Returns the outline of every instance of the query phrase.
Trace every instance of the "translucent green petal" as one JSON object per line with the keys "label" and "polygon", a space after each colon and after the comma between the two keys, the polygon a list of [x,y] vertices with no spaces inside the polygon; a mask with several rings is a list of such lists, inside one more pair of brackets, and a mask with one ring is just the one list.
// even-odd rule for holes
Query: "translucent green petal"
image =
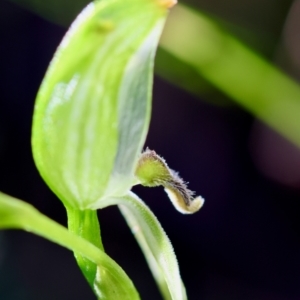
{"label": "translucent green petal", "polygon": [[151,96],[153,69],[153,61],[158,41],[168,10],[157,0],[102,0],[88,5],[71,26],[58,49],[43,82],[37,97],[34,114],[32,140],[34,159],[41,174],[47,183],[66,205],[82,209],[96,208],[102,197],[110,195],[118,196],[127,192],[131,188],[137,156],[141,151],[148,128],[151,106]]}
{"label": "translucent green petal", "polygon": [[6,228],[9,229],[22,229],[34,233],[58,244],[87,258],[98,266],[96,279],[94,283],[94,289],[97,293],[98,299],[117,300],[136,300],[140,299],[138,294],[131,281],[120,267],[107,255],[95,246],[84,239],[71,233],[65,228],[39,212],[32,206],[25,202],[15,199],[0,192],[0,229]]}
{"label": "translucent green petal", "polygon": [[105,207],[111,205],[118,205],[121,211],[139,244],[145,256],[155,279],[162,294],[166,300],[185,300],[187,299],[185,291],[180,275],[177,260],[173,248],[169,239],[155,216],[147,206],[134,194],[132,192],[121,198],[109,198],[100,203]]}

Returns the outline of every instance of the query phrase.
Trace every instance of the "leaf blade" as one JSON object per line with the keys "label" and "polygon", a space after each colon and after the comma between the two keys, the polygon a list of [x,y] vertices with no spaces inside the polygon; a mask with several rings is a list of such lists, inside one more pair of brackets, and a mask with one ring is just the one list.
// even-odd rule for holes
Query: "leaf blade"
{"label": "leaf blade", "polygon": [[60,245],[74,252],[79,253],[94,263],[98,266],[96,280],[94,284],[95,290],[99,292],[97,295],[99,299],[134,300],[140,300],[139,296],[133,284],[121,267],[102,251],[91,243],[80,237],[70,232],[64,227],[42,214],[29,204],[25,202],[4,194],[0,192],[0,229],[22,229],[40,236]]}

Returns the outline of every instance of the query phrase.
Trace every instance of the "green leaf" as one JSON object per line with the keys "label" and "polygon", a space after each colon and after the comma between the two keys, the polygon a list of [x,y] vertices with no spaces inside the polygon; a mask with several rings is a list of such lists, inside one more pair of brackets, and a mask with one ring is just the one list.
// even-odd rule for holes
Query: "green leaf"
{"label": "green leaf", "polygon": [[[199,78],[203,78],[257,117],[282,134],[300,147],[300,88],[298,84],[261,56],[253,51],[227,32],[212,20],[200,12],[178,4],[172,11],[161,40],[160,45],[165,50],[165,55],[169,54],[196,71]],[[173,73],[173,77],[176,77],[176,68]]]}
{"label": "green leaf", "polygon": [[39,212],[32,206],[27,203],[4,194],[0,192],[0,229],[22,229],[33,233],[45,238],[87,258],[98,266],[96,280],[94,283],[94,288],[97,294],[98,299],[117,300],[138,300],[139,296],[131,281],[124,272],[111,258],[98,248],[84,239],[70,232],[64,227]]}
{"label": "green leaf", "polygon": [[34,114],[32,140],[34,159],[42,177],[63,202],[67,206],[80,209],[96,209],[103,198],[110,196],[121,196],[131,189],[134,181],[134,170],[148,130],[151,106],[151,96],[154,56],[159,38],[167,13],[167,7],[162,0],[102,0],[89,4],[71,26],[57,51],[43,82],[37,97]]}
{"label": "green leaf", "polygon": [[181,280],[177,260],[173,248],[169,239],[155,216],[147,206],[134,193],[130,192],[127,195],[121,198],[109,198],[105,199],[101,202],[102,208],[111,205],[119,205],[120,210],[138,242],[146,258],[150,269],[165,300],[186,300],[187,298],[184,286]]}

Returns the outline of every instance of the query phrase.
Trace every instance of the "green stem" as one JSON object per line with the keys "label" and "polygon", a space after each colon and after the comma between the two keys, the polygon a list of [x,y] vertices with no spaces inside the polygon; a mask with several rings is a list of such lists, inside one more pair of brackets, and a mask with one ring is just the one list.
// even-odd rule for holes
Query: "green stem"
{"label": "green stem", "polygon": [[[67,208],[66,206],[68,218],[68,227],[71,232],[81,237],[90,242],[98,248],[104,252],[104,250],[101,238],[100,227],[96,210],[81,210],[73,208]],[[78,264],[83,274],[92,288],[94,288],[94,283],[97,271],[97,265],[80,254],[75,252],[74,254]]]}

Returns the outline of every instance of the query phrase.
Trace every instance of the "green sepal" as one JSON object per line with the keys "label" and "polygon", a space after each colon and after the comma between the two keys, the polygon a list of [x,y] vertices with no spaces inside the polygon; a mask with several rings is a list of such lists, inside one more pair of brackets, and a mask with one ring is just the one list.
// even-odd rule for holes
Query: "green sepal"
{"label": "green sepal", "polygon": [[129,192],[127,195],[121,198],[107,198],[102,201],[103,208],[112,205],[118,205],[127,223],[131,229],[143,252],[156,282],[165,300],[186,300],[187,298],[185,289],[181,279],[177,260],[174,251],[170,241],[158,220],[146,204],[133,193]]}

